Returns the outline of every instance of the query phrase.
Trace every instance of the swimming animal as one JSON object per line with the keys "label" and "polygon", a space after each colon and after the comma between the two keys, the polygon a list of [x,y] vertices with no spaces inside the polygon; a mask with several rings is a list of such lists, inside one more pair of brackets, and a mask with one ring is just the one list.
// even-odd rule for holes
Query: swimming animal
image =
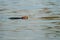
{"label": "swimming animal", "polygon": [[28,19],[28,16],[24,16],[20,17],[11,17],[7,19],[9,19],[13,20],[18,19]]}

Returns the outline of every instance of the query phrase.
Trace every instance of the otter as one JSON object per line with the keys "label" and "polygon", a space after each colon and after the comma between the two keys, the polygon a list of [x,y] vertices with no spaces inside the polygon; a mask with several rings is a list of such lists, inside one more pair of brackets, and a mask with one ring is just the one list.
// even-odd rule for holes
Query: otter
{"label": "otter", "polygon": [[13,20],[18,19],[28,19],[28,16],[23,16],[21,17],[10,17],[9,19]]}

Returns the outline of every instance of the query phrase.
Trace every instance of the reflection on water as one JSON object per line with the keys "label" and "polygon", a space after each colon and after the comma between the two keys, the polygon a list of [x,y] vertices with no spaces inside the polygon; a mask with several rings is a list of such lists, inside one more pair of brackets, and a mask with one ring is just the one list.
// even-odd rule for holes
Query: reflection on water
{"label": "reflection on water", "polygon": [[[44,0],[46,1],[42,0],[0,0],[0,40],[60,40],[60,1],[58,0]],[[17,17],[26,16],[24,15],[28,16],[28,20],[23,20],[17,19],[19,20],[15,19],[17,20],[11,20],[7,18],[13,17]]]}

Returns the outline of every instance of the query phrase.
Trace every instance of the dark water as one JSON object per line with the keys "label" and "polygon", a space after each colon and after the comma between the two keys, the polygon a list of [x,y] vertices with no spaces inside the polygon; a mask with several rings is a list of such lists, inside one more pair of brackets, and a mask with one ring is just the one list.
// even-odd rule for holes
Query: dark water
{"label": "dark water", "polygon": [[[0,0],[0,40],[60,40],[60,0]],[[23,20],[17,19],[19,20],[15,19],[17,20],[11,20],[8,18],[13,17],[18,17],[25,16],[25,15],[29,16],[29,19],[27,20]]]}

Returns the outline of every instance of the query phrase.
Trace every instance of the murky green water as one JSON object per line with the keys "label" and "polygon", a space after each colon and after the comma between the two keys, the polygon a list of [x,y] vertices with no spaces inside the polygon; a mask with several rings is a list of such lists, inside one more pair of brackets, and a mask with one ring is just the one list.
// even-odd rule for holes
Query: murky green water
{"label": "murky green water", "polygon": [[[60,40],[60,0],[0,0],[0,40]],[[18,17],[25,16],[25,15],[29,16],[29,19],[27,20],[19,20],[21,19],[17,20],[11,20],[8,18],[13,17]]]}

